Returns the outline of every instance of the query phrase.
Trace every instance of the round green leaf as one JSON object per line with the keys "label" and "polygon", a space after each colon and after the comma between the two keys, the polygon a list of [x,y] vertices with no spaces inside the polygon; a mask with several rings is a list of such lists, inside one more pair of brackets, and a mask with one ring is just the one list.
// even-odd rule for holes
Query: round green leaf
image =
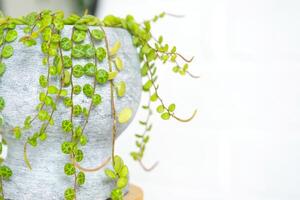
{"label": "round green leaf", "polygon": [[103,69],[99,69],[96,73],[96,79],[99,84],[103,84],[107,82],[108,78],[108,73],[107,71]]}
{"label": "round green leaf", "polygon": [[62,123],[62,129],[66,132],[70,132],[72,130],[73,126],[71,121],[69,120],[63,120]]}
{"label": "round green leaf", "polygon": [[73,93],[76,95],[80,94],[82,89],[81,90],[81,86],[79,85],[75,85],[73,89]]}
{"label": "round green leaf", "polygon": [[3,47],[2,51],[2,55],[4,58],[8,58],[12,56],[14,51],[13,47],[11,45],[7,45]]}
{"label": "round green leaf", "polygon": [[73,75],[74,77],[78,78],[82,77],[85,72],[84,68],[80,65],[78,65],[78,64],[74,66],[73,69]]}
{"label": "round green leaf", "polygon": [[105,172],[106,176],[112,179],[116,179],[117,177],[116,173],[113,171],[109,169],[105,169]]}
{"label": "round green leaf", "polygon": [[7,31],[7,33],[5,39],[7,42],[11,42],[15,40],[17,38],[18,34],[16,30],[11,30]]}
{"label": "round green leaf", "polygon": [[100,62],[103,61],[106,56],[106,50],[104,48],[100,47],[96,49],[96,56]]}
{"label": "round green leaf", "polygon": [[99,105],[102,101],[102,97],[98,94],[94,94],[92,97],[92,103],[95,105]]}
{"label": "round green leaf", "polygon": [[170,114],[168,112],[164,112],[166,113],[161,114],[161,118],[165,120],[171,119],[170,118]]}
{"label": "round green leaf", "polygon": [[83,45],[75,45],[72,49],[72,56],[75,58],[83,58],[85,55],[85,50]]}
{"label": "round green leaf", "polygon": [[84,154],[83,156],[83,151],[79,149],[75,152],[75,159],[77,162],[81,162],[83,160]]}
{"label": "round green leaf", "polygon": [[64,170],[65,174],[70,176],[71,175],[75,174],[76,170],[73,164],[69,163],[67,163],[66,165],[65,163]]}
{"label": "round green leaf", "polygon": [[82,107],[79,105],[75,105],[73,108],[73,112],[74,116],[79,116],[82,112]]}
{"label": "round green leaf", "polygon": [[13,174],[12,170],[7,166],[3,165],[5,166],[1,166],[0,169],[0,175],[6,180],[8,180]]}
{"label": "round green leaf", "polygon": [[70,50],[72,47],[72,43],[70,39],[66,37],[64,37],[63,39],[62,37],[61,44],[61,48],[66,51]]}
{"label": "round green leaf", "polygon": [[128,182],[128,178],[126,177],[120,177],[117,182],[117,187],[121,189],[125,188]]}
{"label": "round green leaf", "polygon": [[73,147],[72,143],[68,142],[63,142],[61,146],[61,151],[66,154],[70,154],[72,151]]}
{"label": "round green leaf", "polygon": [[94,76],[96,71],[96,67],[94,63],[87,63],[84,67],[84,71],[87,76]]}
{"label": "round green leaf", "polygon": [[74,42],[81,42],[85,40],[86,35],[86,31],[76,29],[76,31],[75,29],[72,37],[72,38]]}
{"label": "round green leaf", "polygon": [[102,40],[103,39],[105,35],[104,32],[98,29],[95,29],[91,31],[92,37],[97,40]]}
{"label": "round green leaf", "polygon": [[132,110],[129,108],[123,108],[118,115],[118,119],[119,123],[126,123],[131,119],[132,115]]}
{"label": "round green leaf", "polygon": [[83,185],[85,182],[85,174],[83,172],[79,172],[77,175],[77,177],[76,181],[78,185]]}
{"label": "round green leaf", "polygon": [[75,190],[73,188],[69,188],[67,189],[66,189],[64,194],[65,200],[74,200],[76,195],[75,194]]}
{"label": "round green leaf", "polygon": [[126,83],[123,81],[121,81],[117,84],[116,85],[117,94],[119,97],[123,97],[125,95],[126,91]]}
{"label": "round green leaf", "polygon": [[94,87],[93,89],[92,85],[88,84],[85,84],[83,87],[83,93],[88,97],[92,97],[94,92]]}

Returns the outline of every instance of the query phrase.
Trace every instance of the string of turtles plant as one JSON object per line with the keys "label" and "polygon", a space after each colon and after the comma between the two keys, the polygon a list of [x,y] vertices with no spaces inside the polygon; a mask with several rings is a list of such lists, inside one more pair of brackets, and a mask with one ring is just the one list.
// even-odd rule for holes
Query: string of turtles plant
{"label": "string of turtles plant", "polygon": [[[115,82],[115,78],[126,67],[117,53],[122,44],[118,41],[114,44],[109,44],[108,36],[105,31],[105,27],[114,27],[126,29],[132,36],[133,43],[138,51],[141,65],[141,74],[145,80],[142,90],[149,95],[148,104],[141,106],[147,113],[146,120],[139,121],[144,130],[141,134],[135,134],[137,150],[130,153],[134,160],[138,161],[145,170],[150,171],[158,164],[148,168],[143,163],[144,152],[150,137],[149,132],[152,127],[150,118],[153,113],[151,104],[156,104],[156,110],[163,120],[175,119],[181,122],[188,122],[194,118],[196,111],[189,118],[185,119],[177,116],[175,112],[176,107],[174,103],[167,105],[159,93],[157,69],[158,65],[171,63],[173,67],[172,71],[183,75],[187,74],[193,78],[198,78],[190,72],[188,68],[192,59],[187,59],[176,51],[176,47],[170,48],[168,44],[164,43],[161,35],[157,40],[151,33],[151,24],[168,14],[162,13],[149,20],[139,23],[131,15],[121,18],[111,15],[107,16],[102,20],[86,13],[81,17],[75,14],[65,18],[62,11],[53,12],[48,9],[39,13],[34,12],[19,18],[4,17],[0,18],[0,43],[1,47],[0,62],[0,77],[4,75],[7,66],[1,60],[10,58],[14,52],[13,48],[9,43],[18,39],[18,33],[15,29],[16,25],[22,25],[25,36],[19,38],[20,42],[29,47],[37,44],[37,39],[41,39],[41,50],[44,55],[42,63],[47,69],[47,74],[41,74],[38,81],[41,87],[39,95],[39,103],[36,107],[36,112],[29,116],[24,116],[24,124],[13,127],[12,132],[16,139],[20,139],[24,134],[29,135],[24,145],[24,161],[31,171],[30,156],[27,152],[28,146],[35,147],[49,137],[47,133],[49,128],[55,124],[54,113],[60,108],[59,104],[63,103],[64,107],[70,112],[69,118],[64,119],[60,122],[62,131],[66,134],[67,141],[62,141],[61,148],[62,153],[68,156],[69,160],[63,168],[66,175],[74,178],[74,184],[65,189],[64,196],[66,200],[75,200],[78,187],[85,183],[85,173],[101,170],[112,160],[112,168],[105,168],[105,174],[115,183],[115,187],[111,192],[111,200],[123,200],[123,189],[128,185],[128,168],[124,163],[121,157],[115,154],[115,142],[117,130],[117,123],[126,123],[132,118],[132,109],[124,108],[117,114],[115,102],[116,98],[122,98],[126,93],[126,81]],[[80,164],[84,157],[81,147],[87,144],[88,138],[85,130],[91,113],[101,105],[102,99],[101,94],[96,94],[96,89],[110,83],[110,93],[112,125],[112,148],[111,157],[92,168],[84,168]],[[5,198],[2,181],[11,178],[12,172],[9,167],[3,164],[4,159],[1,159],[0,174],[0,200]],[[65,25],[72,25],[71,38],[61,36]],[[82,93],[90,105],[76,104],[78,97]],[[5,100],[0,96],[0,112],[5,108]],[[4,135],[1,130],[2,138],[0,145],[0,153],[2,153],[2,145],[6,145]],[[89,83],[77,84],[82,77],[88,77]],[[108,70],[97,65],[105,60],[108,64]],[[4,125],[4,119],[0,115],[0,126]],[[87,62],[83,65],[76,64],[78,60]],[[84,121],[75,120],[84,117]]]}

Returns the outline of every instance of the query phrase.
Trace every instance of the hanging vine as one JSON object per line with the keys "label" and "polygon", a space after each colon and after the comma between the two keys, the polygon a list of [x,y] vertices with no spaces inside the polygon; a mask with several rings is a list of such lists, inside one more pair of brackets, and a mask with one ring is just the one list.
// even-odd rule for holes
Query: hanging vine
{"label": "hanging vine", "polygon": [[[194,58],[188,59],[178,52],[176,48],[164,43],[162,35],[157,39],[151,34],[151,24],[164,16],[173,14],[162,13],[149,20],[139,23],[130,15],[122,18],[111,15],[107,16],[102,20],[86,13],[81,17],[75,14],[65,18],[62,11],[53,12],[48,9],[39,13],[34,12],[19,18],[4,17],[0,18],[0,43],[1,47],[0,62],[0,78],[5,74],[6,66],[3,60],[11,57],[15,51],[9,43],[15,41],[18,37],[18,32],[14,29],[18,25],[23,25],[25,35],[18,40],[28,47],[38,44],[36,39],[41,38],[41,51],[45,54],[42,63],[47,69],[45,74],[40,75],[39,82],[41,89],[39,96],[39,103],[36,107],[36,113],[25,117],[23,125],[16,125],[11,131],[18,140],[24,134],[29,135],[24,145],[24,160],[30,171],[33,167],[30,162],[30,156],[27,151],[29,147],[37,147],[38,143],[44,141],[49,137],[47,131],[55,122],[54,117],[60,103],[70,112],[69,117],[61,121],[61,129],[66,135],[68,139],[61,144],[61,151],[70,159],[64,166],[64,174],[74,178],[74,184],[64,190],[64,196],[66,200],[77,200],[77,189],[85,183],[85,173],[98,171],[106,167],[104,171],[107,177],[116,184],[109,197],[113,200],[122,200],[124,191],[128,183],[128,169],[121,157],[115,154],[115,146],[118,124],[127,123],[132,117],[132,110],[128,107],[121,108],[118,113],[116,109],[116,99],[126,95],[126,82],[122,80],[117,82],[113,79],[126,67],[117,52],[123,46],[118,40],[113,44],[109,44],[109,35],[105,32],[106,27],[116,27],[126,29],[132,36],[132,41],[139,54],[141,65],[141,75],[145,80],[141,89],[149,95],[147,104],[142,106],[146,113],[146,119],[139,122],[143,127],[142,134],[135,134],[137,150],[130,153],[134,160],[138,161],[144,170],[151,171],[158,163],[148,168],[143,162],[144,153],[150,138],[149,132],[152,130],[151,117],[153,113],[152,106],[156,105],[156,111],[164,121],[173,118],[181,122],[187,122],[193,119],[197,111],[194,111],[190,117],[184,118],[180,117],[175,113],[176,107],[174,103],[167,105],[159,92],[157,68],[160,64],[172,63],[172,72],[187,75],[193,78],[199,78],[189,71],[189,64]],[[86,130],[90,115],[102,102],[101,94],[96,94],[96,88],[109,84],[111,109],[111,131],[112,145],[111,156],[93,168],[82,167],[80,163],[84,157],[81,147],[86,145],[88,141]],[[1,181],[9,179],[12,175],[10,168],[3,164],[5,158],[2,158],[2,150],[6,145],[4,131],[0,129],[2,138],[0,145],[0,200],[4,198],[4,189]],[[82,93],[89,103],[87,107],[76,103],[77,96]],[[65,25],[72,25],[71,37],[62,37],[62,31]],[[83,76],[91,82],[80,85],[75,82]],[[0,113],[5,107],[5,99],[0,96]],[[97,66],[106,59],[108,70]],[[4,125],[4,118],[0,114],[0,128]],[[79,59],[86,61],[85,64],[76,64]],[[112,167],[106,166],[112,158]],[[104,46],[97,46],[98,42],[103,42]],[[83,116],[83,121],[74,120]],[[94,62],[89,62],[90,58]]]}

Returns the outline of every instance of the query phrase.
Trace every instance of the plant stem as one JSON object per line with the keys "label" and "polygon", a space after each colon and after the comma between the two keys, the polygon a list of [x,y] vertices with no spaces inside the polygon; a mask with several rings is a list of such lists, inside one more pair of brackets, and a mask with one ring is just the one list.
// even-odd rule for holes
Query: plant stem
{"label": "plant stem", "polygon": [[[112,116],[113,120],[112,133],[112,156],[113,166],[114,164],[115,147],[116,133],[116,128],[117,130],[116,123],[116,113],[114,97],[114,90],[113,86],[114,84],[113,80],[110,80],[110,88],[111,106]],[[109,68],[109,71],[112,72],[112,62],[110,53],[108,40],[107,35],[103,27],[100,25],[101,30],[104,32],[104,39],[107,52]]]}

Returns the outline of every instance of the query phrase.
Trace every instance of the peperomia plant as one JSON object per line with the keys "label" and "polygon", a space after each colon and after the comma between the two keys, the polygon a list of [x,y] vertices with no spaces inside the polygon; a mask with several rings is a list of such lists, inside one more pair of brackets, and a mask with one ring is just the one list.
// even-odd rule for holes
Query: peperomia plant
{"label": "peperomia plant", "polygon": [[[114,81],[126,66],[118,54],[121,44],[118,40],[111,47],[108,42],[108,36],[104,27],[116,27],[126,29],[132,36],[132,41],[138,52],[141,65],[141,74],[145,81],[141,90],[148,94],[148,102],[141,107],[148,113],[146,119],[139,122],[143,127],[143,133],[135,135],[137,149],[130,154],[146,171],[153,169],[155,165],[149,168],[142,163],[145,149],[150,137],[149,133],[152,127],[150,120],[153,105],[156,105],[156,111],[164,121],[172,118],[181,122],[188,122],[194,118],[196,111],[189,118],[185,119],[178,117],[175,111],[177,106],[173,103],[166,104],[159,92],[157,69],[159,65],[169,63],[173,65],[172,71],[181,75],[188,75],[194,78],[198,78],[189,71],[188,65],[193,59],[187,59],[177,52],[176,48],[164,43],[162,35],[157,39],[151,34],[151,24],[167,14],[163,13],[139,24],[130,14],[125,19],[110,15],[102,19],[86,14],[81,17],[75,14],[65,18],[62,11],[53,12],[48,9],[39,13],[34,12],[19,18],[4,17],[0,18],[0,43],[1,47],[0,62],[0,77],[6,72],[5,60],[14,55],[14,48],[9,44],[17,39],[24,44],[24,48],[38,44],[36,39],[41,38],[41,51],[44,56],[42,63],[47,69],[47,74],[41,74],[38,81],[41,88],[39,95],[39,103],[36,107],[36,113],[24,117],[24,123],[16,126],[11,131],[16,139],[20,139],[25,131],[30,133],[24,145],[24,160],[28,168],[32,169],[29,156],[27,150],[29,146],[34,147],[48,138],[47,130],[55,124],[54,114],[59,108],[59,104],[63,104],[65,109],[69,114],[67,118],[61,120],[61,131],[67,134],[67,139],[61,142],[61,152],[69,156],[69,161],[64,164],[64,171],[66,175],[74,178],[74,184],[66,187],[64,194],[65,200],[72,200],[76,199],[77,188],[85,183],[85,173],[101,170],[112,160],[112,169],[106,167],[105,172],[106,176],[115,182],[115,187],[111,192],[111,200],[123,200],[123,189],[128,185],[128,168],[119,155],[115,155],[115,144],[117,128],[117,123],[127,123],[133,116],[132,108],[126,107],[119,112],[116,111],[116,98],[122,98],[126,93],[126,81]],[[95,168],[84,168],[80,164],[84,157],[84,153],[82,149],[88,142],[86,129],[91,113],[101,106],[102,100],[101,94],[97,93],[97,88],[109,83],[111,108],[112,124],[112,144],[111,157]],[[2,180],[9,179],[12,174],[10,168],[4,165],[1,158],[0,175],[0,200],[4,198]],[[70,38],[62,36],[61,32],[66,24],[72,26],[72,33]],[[79,94],[83,94],[89,105],[85,106],[75,101]],[[23,25],[25,36],[18,38],[18,33],[15,29],[17,25]],[[90,83],[77,84],[82,77],[89,77]],[[5,99],[0,96],[0,112],[5,108]],[[100,66],[104,59],[108,59],[108,70]],[[77,59],[87,60],[84,65],[74,64]],[[6,144],[2,131],[2,140],[0,147],[0,153],[2,153],[2,146]],[[76,118],[84,116],[84,123],[77,123]],[[4,119],[0,115],[0,126],[4,125]],[[104,42],[104,47],[98,46],[99,42]],[[85,43],[87,38],[90,43]],[[38,127],[38,131],[33,131]]]}

